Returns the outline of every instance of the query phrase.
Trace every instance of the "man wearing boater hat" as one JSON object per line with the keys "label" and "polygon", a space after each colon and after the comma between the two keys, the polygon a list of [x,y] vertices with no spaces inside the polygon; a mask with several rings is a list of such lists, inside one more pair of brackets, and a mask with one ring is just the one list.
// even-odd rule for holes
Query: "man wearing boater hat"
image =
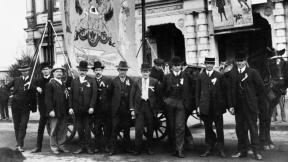
{"label": "man wearing boater hat", "polygon": [[259,111],[258,104],[258,100],[261,95],[264,94],[264,84],[258,72],[254,69],[247,66],[246,56],[244,52],[238,52],[236,56],[236,60],[237,68],[230,73],[231,77],[231,100],[230,102],[232,106],[229,110],[231,114],[235,114],[236,126],[236,133],[238,140],[238,153],[232,156],[233,158],[246,157],[247,155],[247,150],[249,146],[248,130],[249,130],[251,142],[250,146],[254,154],[255,159],[260,160],[262,159],[262,155],[259,152],[259,140],[257,123],[257,119]]}
{"label": "man wearing boater hat", "polygon": [[30,81],[29,72],[30,68],[28,64],[22,64],[20,68],[18,69],[21,73],[21,76],[15,78],[5,86],[9,91],[13,86],[13,90],[12,94],[13,96],[11,108],[12,110],[12,115],[14,126],[15,135],[17,143],[16,150],[23,152],[24,140],[26,133],[27,125],[29,120],[30,110],[35,111],[31,109],[34,109],[34,107],[36,112],[36,101],[34,104],[30,101],[33,101],[35,96],[31,94],[34,92],[30,86]]}
{"label": "man wearing boater hat", "polygon": [[[38,108],[40,115],[39,123],[38,128],[37,141],[36,148],[32,150],[32,154],[33,153],[41,152],[42,146],[43,136],[46,124],[47,124],[49,118],[47,116],[45,101],[45,93],[46,85],[50,80],[52,77],[52,75],[50,74],[52,66],[47,62],[43,62],[40,66],[42,75],[40,78],[35,81],[35,83],[34,87],[36,88],[38,95]],[[49,126],[48,125],[47,130],[49,130]],[[48,132],[49,134],[49,131]]]}
{"label": "man wearing boater hat", "polygon": [[85,61],[80,61],[79,66],[77,66],[79,74],[79,76],[72,80],[71,84],[71,88],[69,98],[69,114],[71,115],[75,114],[76,122],[76,127],[79,135],[80,143],[80,148],[73,153],[77,154],[85,152],[86,152],[90,154],[94,153],[89,145],[91,142],[91,135],[90,124],[92,117],[93,112],[94,114],[94,107],[96,102],[97,96],[97,87],[96,83],[94,79],[87,76],[88,67],[88,63]]}
{"label": "man wearing boater hat", "polygon": [[171,73],[165,76],[164,75],[163,87],[164,101],[166,105],[167,119],[169,129],[169,138],[172,145],[173,149],[175,149],[174,155],[180,158],[184,158],[183,150],[185,130],[185,111],[190,110],[192,97],[190,80],[187,75],[181,72],[182,64],[181,60],[177,55],[171,59]]}
{"label": "man wearing boater hat", "polygon": [[[135,154],[138,155],[143,151],[143,146],[141,145],[145,145],[148,156],[154,154],[152,150],[153,144],[153,124],[154,126],[153,119],[157,112],[159,96],[159,87],[158,80],[155,79],[151,77],[149,77],[150,71],[151,68],[149,64],[145,63],[144,62],[141,66],[141,71],[142,77],[135,82],[133,84],[130,96],[130,108],[134,110],[134,115],[136,116],[135,121],[135,144],[136,150]],[[147,141],[145,144],[141,142],[143,137],[144,126],[146,126],[147,134]]]}
{"label": "man wearing boater hat", "polygon": [[[94,119],[95,130],[96,132],[95,138],[96,148],[93,152],[98,152],[101,150],[98,150],[104,148],[105,152],[109,152],[109,145],[108,145],[111,134],[111,98],[110,93],[111,79],[105,76],[103,76],[103,69],[105,68],[100,61],[96,61],[95,63],[94,61],[94,65],[92,68],[95,74],[95,78],[97,86],[97,96],[95,108]],[[102,125],[103,127],[103,132],[102,129]],[[102,146],[101,148],[101,144],[103,144]]]}
{"label": "man wearing boater hat", "polygon": [[[215,58],[210,58],[206,57],[205,62],[206,70],[201,73],[198,78],[196,85],[196,106],[200,114],[200,118],[203,120],[205,129],[205,140],[207,147],[205,153],[202,154],[201,157],[205,157],[210,155],[214,149],[219,151],[217,151],[221,157],[225,157],[224,148],[224,142],[223,119],[223,115],[226,111],[226,106],[225,97],[223,91],[223,86],[222,75],[218,72],[213,69],[215,64]],[[213,130],[213,123],[215,124],[216,134]],[[213,148],[216,146],[217,149]]]}
{"label": "man wearing boater hat", "polygon": [[124,133],[123,142],[123,147],[125,152],[129,153],[133,153],[133,152],[130,148],[130,131],[131,117],[131,113],[129,107],[129,101],[131,88],[133,84],[133,83],[132,79],[127,76],[128,66],[126,61],[120,61],[118,66],[117,67],[117,68],[119,75],[113,79],[111,86],[111,99],[112,97],[111,106],[112,123],[111,144],[111,149],[109,153],[110,156],[115,154],[116,152],[116,147],[117,135],[120,130],[123,129],[123,135]]}
{"label": "man wearing boater hat", "polygon": [[68,112],[67,97],[66,88],[65,84],[61,80],[65,70],[62,66],[58,65],[54,65],[53,69],[51,70],[51,74],[53,74],[53,78],[51,78],[49,82],[46,84],[45,97],[45,102],[47,110],[47,114],[49,118],[50,134],[50,147],[52,152],[57,155],[61,152],[63,152],[68,153],[69,151],[65,149],[64,144],[66,140],[67,129],[66,120]]}

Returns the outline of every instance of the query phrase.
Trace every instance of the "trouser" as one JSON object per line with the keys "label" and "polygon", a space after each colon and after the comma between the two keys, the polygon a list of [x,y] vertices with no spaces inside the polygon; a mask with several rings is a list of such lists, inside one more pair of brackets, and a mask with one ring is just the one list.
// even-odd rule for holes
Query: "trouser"
{"label": "trouser", "polygon": [[5,99],[4,101],[0,101],[0,109],[1,117],[2,119],[9,118],[8,104],[8,100],[6,101]]}
{"label": "trouser", "polygon": [[[208,114],[210,115],[201,115],[201,119],[203,120],[205,129],[205,142],[208,148],[206,149],[212,150],[214,147],[216,143],[219,150],[223,150],[224,144],[224,139],[223,122],[223,117],[222,115],[218,115],[216,116],[212,114]],[[217,136],[213,130],[213,122],[214,122],[216,130]]]}
{"label": "trouser", "polygon": [[242,100],[242,104],[238,106],[237,106],[235,114],[236,126],[236,133],[238,140],[238,151],[241,152],[246,152],[249,146],[248,129],[250,132],[250,136],[251,142],[250,146],[251,148],[254,152],[259,150],[259,140],[257,122],[257,118],[258,114],[255,112],[250,110],[248,105],[245,100]]}
{"label": "trouser", "polygon": [[40,113],[40,117],[38,127],[37,138],[37,142],[36,147],[41,149],[42,148],[42,144],[43,138],[45,127],[46,126],[48,134],[50,134],[50,129],[48,119],[49,121],[49,117],[45,116],[47,115],[41,115]]}
{"label": "trouser", "polygon": [[78,132],[80,143],[79,143],[81,148],[89,148],[89,145],[91,141],[91,131],[90,127],[91,117],[88,113],[85,113],[81,114],[76,114],[76,127]]}
{"label": "trouser", "polygon": [[64,117],[57,117],[55,118],[50,118],[50,131],[51,129],[50,136],[50,147],[52,151],[56,151],[57,150],[62,149],[64,148],[64,144],[66,140],[67,129],[66,122],[66,118]]}
{"label": "trouser", "polygon": [[130,147],[130,130],[131,118],[131,114],[127,104],[125,103],[121,103],[117,113],[112,118],[112,131],[110,141],[111,139],[111,149],[116,149],[117,136],[120,130],[123,129],[123,146],[125,149],[129,149]]}
{"label": "trouser", "polygon": [[175,149],[177,151],[183,151],[184,140],[185,130],[185,109],[182,100],[168,98],[165,102],[166,104],[167,120],[169,128],[169,134],[170,138],[172,141],[172,145]]}
{"label": "trouser", "polygon": [[135,138],[135,146],[137,151],[141,151],[142,147],[142,140],[143,136],[144,126],[145,124],[147,131],[147,139],[146,146],[147,148],[151,148],[153,143],[153,113],[149,101],[146,101],[142,100],[141,103],[141,107],[139,113],[136,114],[135,125],[135,129],[136,133]]}
{"label": "trouser", "polygon": [[12,115],[14,126],[15,135],[17,143],[17,146],[23,147],[24,145],[24,140],[26,133],[27,126],[29,119],[30,114],[30,110],[27,108],[17,109],[19,108],[14,108],[14,105],[12,108]]}
{"label": "trouser", "polygon": [[[285,96],[281,96],[279,102],[280,112],[281,118],[282,120],[286,120],[285,105]],[[273,119],[275,119],[276,121],[278,113],[277,112],[277,104],[275,107],[272,115]]]}

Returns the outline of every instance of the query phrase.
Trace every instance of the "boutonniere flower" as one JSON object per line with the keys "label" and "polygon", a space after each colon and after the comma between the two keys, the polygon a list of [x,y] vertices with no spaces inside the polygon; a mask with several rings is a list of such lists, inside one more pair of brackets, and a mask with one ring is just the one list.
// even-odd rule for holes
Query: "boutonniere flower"
{"label": "boutonniere flower", "polygon": [[217,80],[217,78],[213,78],[211,81],[214,86]]}
{"label": "boutonniere flower", "polygon": [[180,78],[180,83],[182,86],[184,82],[184,78]]}
{"label": "boutonniere flower", "polygon": [[248,78],[248,74],[246,72],[245,75],[243,79],[240,81],[243,81],[247,79]]}
{"label": "boutonniere flower", "polygon": [[101,86],[105,87],[105,84],[102,80],[100,83],[100,88]]}
{"label": "boutonniere flower", "polygon": [[154,87],[153,86],[149,86],[148,89],[151,89],[152,92],[154,92]]}
{"label": "boutonniere flower", "polygon": [[130,86],[130,83],[128,79],[126,82],[127,87],[128,86]]}
{"label": "boutonniere flower", "polygon": [[86,86],[89,87],[91,86],[89,82],[88,81]]}

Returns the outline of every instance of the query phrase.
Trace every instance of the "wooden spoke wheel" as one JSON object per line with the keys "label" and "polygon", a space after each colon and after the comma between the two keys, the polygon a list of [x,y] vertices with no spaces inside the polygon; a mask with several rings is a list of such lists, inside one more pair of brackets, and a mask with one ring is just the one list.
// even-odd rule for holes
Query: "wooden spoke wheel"
{"label": "wooden spoke wheel", "polygon": [[[163,139],[167,136],[167,120],[165,114],[162,112],[158,112],[158,114],[154,117],[153,130],[153,139],[155,142],[159,141]],[[147,139],[147,130],[145,127],[144,132],[144,134]]]}

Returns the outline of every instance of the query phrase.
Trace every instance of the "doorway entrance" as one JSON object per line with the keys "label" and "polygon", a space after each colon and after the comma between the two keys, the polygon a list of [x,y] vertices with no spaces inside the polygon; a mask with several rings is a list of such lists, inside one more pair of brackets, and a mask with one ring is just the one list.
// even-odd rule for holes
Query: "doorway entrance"
{"label": "doorway entrance", "polygon": [[154,26],[149,26],[148,29],[149,33],[148,34],[148,40],[151,39],[155,41],[156,47],[155,53],[157,54],[157,57],[163,59],[167,62],[174,56],[179,56],[184,62],[185,58],[185,46],[184,37],[182,33],[179,29],[176,28],[175,24],[169,23],[170,24],[166,24]]}

